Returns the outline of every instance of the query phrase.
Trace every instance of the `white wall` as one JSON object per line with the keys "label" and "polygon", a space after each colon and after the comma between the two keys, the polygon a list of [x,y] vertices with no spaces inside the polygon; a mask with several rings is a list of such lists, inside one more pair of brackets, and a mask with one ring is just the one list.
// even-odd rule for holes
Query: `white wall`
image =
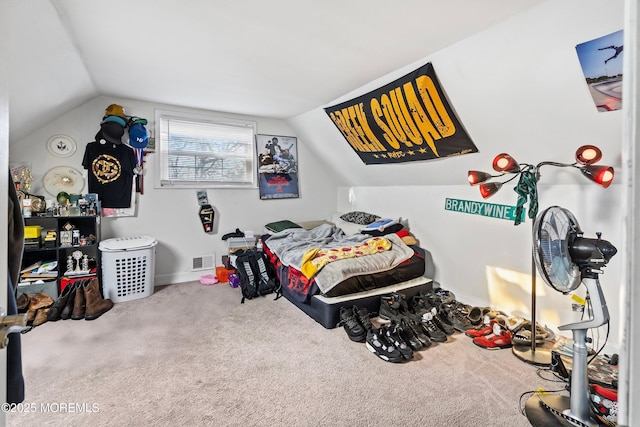
{"label": "white wall", "polygon": [[[192,258],[215,253],[218,265],[222,255],[226,253],[226,247],[220,236],[239,228],[260,234],[265,223],[276,220],[287,219],[302,221],[328,216],[335,208],[337,187],[344,184],[334,174],[326,172],[328,167],[311,153],[304,139],[298,138],[300,199],[260,200],[258,190],[220,189],[208,189],[209,199],[216,211],[216,231],[213,235],[205,233],[199,220],[196,190],[154,188],[155,169],[157,156],[151,153],[146,157],[144,187],[144,195],[139,196],[137,217],[104,218],[102,222],[102,238],[143,235],[151,235],[159,241],[156,256],[156,285],[198,279],[204,272],[192,272]],[[75,167],[87,176],[81,165],[86,143],[93,141],[106,107],[112,103],[123,105],[127,114],[143,117],[153,121],[155,109],[184,111],[188,109],[133,100],[97,97],[18,141],[11,141],[10,160],[14,162],[30,162],[33,169],[33,194],[46,194],[42,186],[42,177],[52,167],[62,165]],[[56,133],[71,136],[78,143],[78,150],[72,157],[62,159],[52,156],[45,148],[47,140]],[[236,116],[222,113],[213,113],[220,116],[244,118],[258,122],[258,133],[297,136],[283,120]]]}
{"label": "white wall", "polygon": [[[533,163],[550,159],[557,153],[561,160],[571,156],[579,145],[590,143],[601,146],[613,166],[620,166],[622,115],[620,111],[605,113],[597,112],[586,85],[575,49],[577,44],[623,29],[623,0],[551,0],[419,61],[380,78],[328,104],[334,105],[373,90],[416,69],[420,65],[431,62],[449,100],[478,149],[479,153],[429,161],[382,165],[364,165],[338,131],[321,107],[289,120],[292,126],[300,136],[313,141],[319,156],[325,158],[354,186],[429,185],[456,184],[465,180],[466,170],[489,165],[494,156],[502,150],[507,151],[517,158]],[[582,178],[570,173],[562,173],[559,178],[566,183],[581,183]],[[557,175],[553,170],[546,178]],[[319,149],[329,145],[331,150]]]}

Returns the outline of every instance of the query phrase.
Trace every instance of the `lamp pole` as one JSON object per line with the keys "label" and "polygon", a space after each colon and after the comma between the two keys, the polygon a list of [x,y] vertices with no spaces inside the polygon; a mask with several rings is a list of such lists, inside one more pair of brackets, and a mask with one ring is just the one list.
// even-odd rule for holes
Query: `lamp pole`
{"label": "lamp pole", "polygon": [[[531,264],[531,311],[530,315],[531,319],[531,342],[530,347],[514,345],[512,349],[513,354],[519,359],[528,363],[540,366],[547,366],[551,364],[551,349],[543,347],[537,348],[536,337],[536,331],[537,295],[536,282],[537,272],[533,250],[533,241],[532,241]],[[540,178],[539,167],[548,162],[544,162],[535,166],[532,170],[535,177],[536,185]],[[532,232],[531,235],[533,240],[534,224],[533,220],[531,228]]]}

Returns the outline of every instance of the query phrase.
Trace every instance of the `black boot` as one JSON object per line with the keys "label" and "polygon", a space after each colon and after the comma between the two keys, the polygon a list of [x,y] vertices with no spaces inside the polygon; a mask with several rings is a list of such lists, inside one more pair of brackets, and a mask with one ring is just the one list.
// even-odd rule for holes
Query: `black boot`
{"label": "black boot", "polygon": [[47,314],[47,321],[56,321],[61,319],[62,312],[67,305],[71,294],[74,288],[71,284],[66,286]]}
{"label": "black boot", "polygon": [[62,310],[60,316],[61,320],[66,320],[70,318],[74,307],[75,295],[77,291],[77,283],[72,283],[67,286],[71,288],[69,296],[66,304]]}

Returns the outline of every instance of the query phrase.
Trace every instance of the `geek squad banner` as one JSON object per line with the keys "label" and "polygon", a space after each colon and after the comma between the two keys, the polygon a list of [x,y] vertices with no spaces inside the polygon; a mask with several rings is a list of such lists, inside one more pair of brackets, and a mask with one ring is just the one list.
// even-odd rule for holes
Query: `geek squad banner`
{"label": "geek squad banner", "polygon": [[325,109],[332,121],[365,164],[396,163],[439,158],[471,153],[478,151],[447,102],[430,62],[420,68],[380,88],[351,100]]}

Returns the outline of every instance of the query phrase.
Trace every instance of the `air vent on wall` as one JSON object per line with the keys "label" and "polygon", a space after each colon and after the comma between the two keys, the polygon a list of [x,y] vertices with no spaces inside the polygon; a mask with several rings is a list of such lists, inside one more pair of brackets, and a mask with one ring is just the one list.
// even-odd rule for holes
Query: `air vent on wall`
{"label": "air vent on wall", "polygon": [[205,270],[209,270],[214,268],[214,260],[215,256],[213,254],[209,255],[206,255],[198,257],[194,257],[192,261],[192,271]]}

